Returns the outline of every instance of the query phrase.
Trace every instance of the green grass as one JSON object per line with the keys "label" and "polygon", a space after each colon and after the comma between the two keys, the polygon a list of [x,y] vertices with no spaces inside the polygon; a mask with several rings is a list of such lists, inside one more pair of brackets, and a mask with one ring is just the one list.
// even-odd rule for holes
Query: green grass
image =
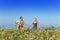
{"label": "green grass", "polygon": [[27,29],[29,28],[23,29],[22,28],[19,32],[16,28],[0,28],[0,40],[60,40],[60,28],[59,27],[55,28],[49,27],[51,28],[41,28],[43,29],[38,28],[37,30]]}

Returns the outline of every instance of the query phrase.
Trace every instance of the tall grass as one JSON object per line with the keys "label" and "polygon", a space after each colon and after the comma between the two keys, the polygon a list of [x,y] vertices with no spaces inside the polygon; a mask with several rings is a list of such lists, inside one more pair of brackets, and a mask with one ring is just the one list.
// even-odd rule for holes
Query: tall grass
{"label": "tall grass", "polygon": [[43,29],[38,28],[37,30],[30,29],[28,28],[19,30],[19,32],[17,29],[13,28],[0,28],[0,40],[60,40],[60,28],[56,27],[58,28],[54,28],[50,27],[51,28],[41,28]]}

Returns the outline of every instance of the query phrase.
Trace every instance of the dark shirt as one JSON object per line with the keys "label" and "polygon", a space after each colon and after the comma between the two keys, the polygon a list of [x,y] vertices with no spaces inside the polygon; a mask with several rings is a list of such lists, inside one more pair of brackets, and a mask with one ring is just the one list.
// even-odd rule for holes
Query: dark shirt
{"label": "dark shirt", "polygon": [[33,29],[37,29],[37,23],[33,23]]}

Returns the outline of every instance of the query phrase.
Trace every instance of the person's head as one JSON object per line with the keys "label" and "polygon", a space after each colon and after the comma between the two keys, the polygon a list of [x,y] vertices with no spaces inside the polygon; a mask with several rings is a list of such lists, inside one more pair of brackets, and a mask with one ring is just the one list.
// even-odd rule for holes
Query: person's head
{"label": "person's head", "polygon": [[23,17],[21,15],[20,19],[23,20]]}
{"label": "person's head", "polygon": [[37,21],[37,18],[35,16],[34,21]]}

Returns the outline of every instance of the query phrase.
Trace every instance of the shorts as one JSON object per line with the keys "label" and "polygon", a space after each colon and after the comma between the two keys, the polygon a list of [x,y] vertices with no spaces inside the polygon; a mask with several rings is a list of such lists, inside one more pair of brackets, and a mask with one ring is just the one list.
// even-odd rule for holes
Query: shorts
{"label": "shorts", "polygon": [[22,27],[23,29],[23,25],[19,25],[18,27],[19,31]]}

